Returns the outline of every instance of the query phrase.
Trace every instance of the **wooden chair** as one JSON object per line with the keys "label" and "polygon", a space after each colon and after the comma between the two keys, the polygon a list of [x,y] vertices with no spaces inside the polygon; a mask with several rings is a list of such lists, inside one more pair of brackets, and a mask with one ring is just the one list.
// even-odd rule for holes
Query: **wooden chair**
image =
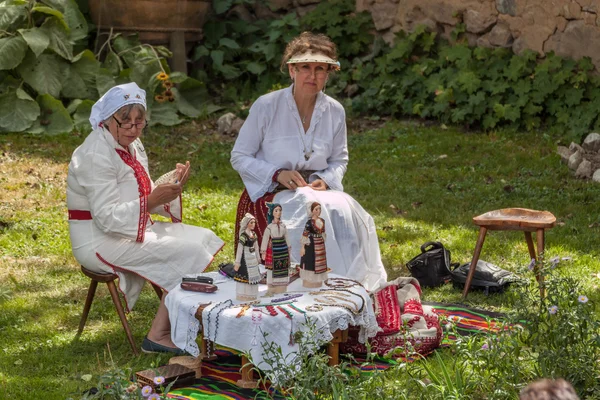
{"label": "wooden chair", "polygon": [[[115,283],[115,281],[119,277],[115,274],[100,274],[89,270],[82,266],[81,267],[81,271],[92,280],[91,281],[79,326],[79,327],[76,337],[79,337],[83,330],[93,301],[98,283],[106,283],[116,309],[132,349],[135,355],[139,354],[136,346],[129,326],[126,317],[124,310],[119,297]],[[154,284],[151,284],[160,300],[163,294],[162,289]]]}
{"label": "wooden chair", "polygon": [[[531,259],[537,260],[544,253],[545,239],[545,230],[554,227],[556,223],[556,219],[554,215],[547,211],[539,211],[521,208],[507,208],[488,212],[473,218],[473,222],[480,227],[473,258],[471,262],[469,271],[463,292],[463,299],[466,298],[473,278],[483,245],[487,231],[489,230],[504,231],[510,230],[523,231]],[[544,278],[539,274],[539,269],[536,262],[535,268],[536,278],[540,284]],[[536,232],[537,250],[537,255],[533,242],[531,232]],[[540,295],[544,296],[544,291],[542,286]]]}

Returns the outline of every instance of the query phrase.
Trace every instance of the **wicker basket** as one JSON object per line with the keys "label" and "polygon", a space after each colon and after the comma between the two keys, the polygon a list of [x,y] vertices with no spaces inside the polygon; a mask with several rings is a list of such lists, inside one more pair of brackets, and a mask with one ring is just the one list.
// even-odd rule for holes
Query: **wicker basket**
{"label": "wicker basket", "polygon": [[187,367],[195,372],[195,378],[202,378],[201,366],[202,367],[201,359],[190,356],[177,356],[169,359],[169,364],[178,364]]}

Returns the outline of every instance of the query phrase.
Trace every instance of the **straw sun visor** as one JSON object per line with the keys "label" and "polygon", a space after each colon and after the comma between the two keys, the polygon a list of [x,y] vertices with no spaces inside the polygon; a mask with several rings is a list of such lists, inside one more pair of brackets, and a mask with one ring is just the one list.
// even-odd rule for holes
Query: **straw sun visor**
{"label": "straw sun visor", "polygon": [[313,63],[313,62],[330,64],[332,69],[336,70],[340,70],[340,65],[339,61],[337,61],[323,54],[319,53],[314,53],[308,50],[307,52],[295,55],[290,58],[287,62],[287,64],[304,63]]}

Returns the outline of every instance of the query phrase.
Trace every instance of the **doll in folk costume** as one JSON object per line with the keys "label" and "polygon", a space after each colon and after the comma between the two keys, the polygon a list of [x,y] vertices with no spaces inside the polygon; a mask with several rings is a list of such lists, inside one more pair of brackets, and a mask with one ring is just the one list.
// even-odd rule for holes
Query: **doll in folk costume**
{"label": "doll in folk costume", "polygon": [[286,226],[281,220],[282,212],[282,208],[280,204],[274,203],[266,203],[268,208],[267,219],[268,224],[263,234],[261,246],[261,255],[264,261],[267,272],[267,280],[268,290],[267,294],[285,293],[289,282],[289,274],[291,246],[289,240]]}
{"label": "doll in folk costume", "polygon": [[301,259],[300,276],[303,282],[303,287],[315,288],[321,286],[328,276],[328,272],[325,246],[326,233],[325,232],[325,223],[324,219],[320,217],[321,211],[321,205],[317,202],[310,202],[306,208],[310,217],[306,223],[301,239],[301,246],[300,251]]}
{"label": "doll in folk costume", "polygon": [[234,279],[236,282],[236,299],[243,301],[255,300],[258,295],[258,285],[261,278],[261,274],[259,268],[260,261],[259,254],[259,248],[256,234],[254,230],[256,226],[256,221],[253,215],[246,213],[240,224],[240,233],[237,248],[236,259],[234,265],[235,274]]}

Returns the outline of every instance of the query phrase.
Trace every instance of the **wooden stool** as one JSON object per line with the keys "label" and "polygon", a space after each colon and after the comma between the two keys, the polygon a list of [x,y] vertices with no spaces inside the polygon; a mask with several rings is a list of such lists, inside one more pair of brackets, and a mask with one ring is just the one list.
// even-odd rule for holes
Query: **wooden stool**
{"label": "wooden stool", "polygon": [[[78,332],[76,336],[79,337],[83,330],[93,301],[98,283],[101,282],[106,283],[116,309],[132,349],[135,355],[139,354],[137,349],[120,300],[115,283],[115,281],[119,277],[115,274],[100,274],[89,270],[82,266],[81,267],[81,271],[92,280],[91,281],[79,326]],[[151,284],[160,300],[163,294],[162,289],[154,284]]]}
{"label": "wooden stool", "polygon": [[[492,230],[503,231],[510,230],[523,231],[531,259],[537,260],[544,253],[545,237],[545,230],[554,227],[556,223],[556,219],[554,215],[547,211],[539,211],[521,208],[507,208],[488,212],[473,218],[473,222],[480,227],[479,233],[473,257],[463,292],[463,299],[466,298],[475,272],[487,231]],[[536,262],[535,268],[536,278],[540,284],[544,278],[539,274],[539,269]],[[536,232],[537,250],[537,256],[533,242],[531,232]],[[544,291],[542,286],[539,293],[544,297]]]}

